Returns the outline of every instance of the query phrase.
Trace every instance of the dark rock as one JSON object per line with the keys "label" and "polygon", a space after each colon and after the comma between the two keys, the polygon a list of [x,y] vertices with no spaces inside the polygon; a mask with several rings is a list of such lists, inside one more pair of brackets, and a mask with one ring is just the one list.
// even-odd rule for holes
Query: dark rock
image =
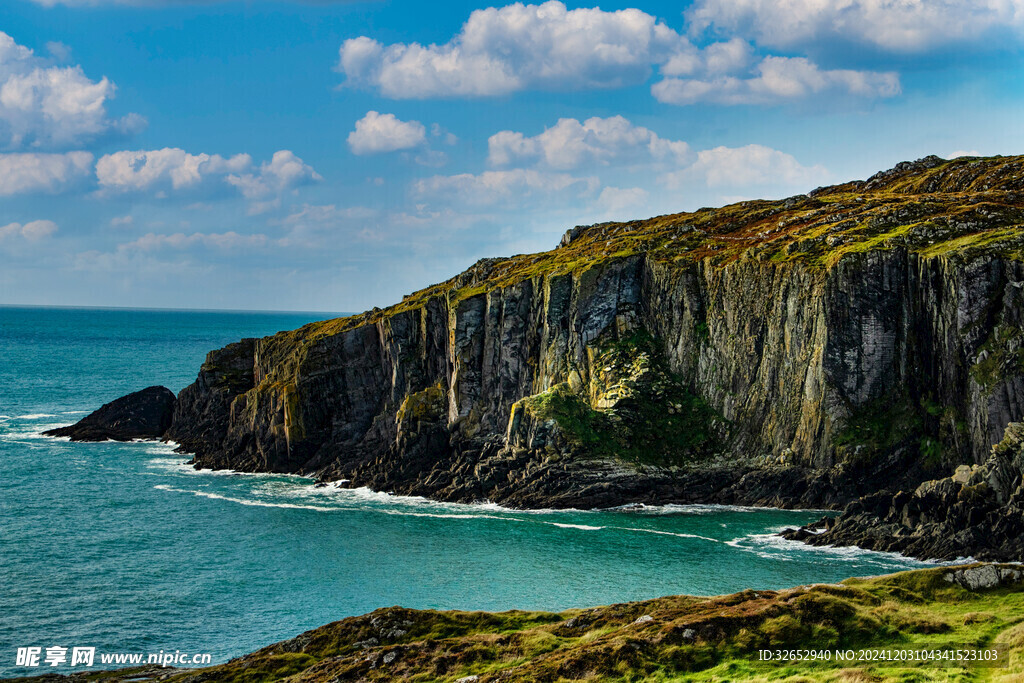
{"label": "dark rock", "polygon": [[[253,388],[254,384],[253,372],[255,339],[247,338],[208,353],[195,382],[182,390],[174,407],[174,418],[166,436],[170,440],[177,442],[182,450],[202,455],[208,453],[210,444],[220,443],[226,438],[230,419],[230,404],[238,396]],[[232,469],[244,469],[240,466]]]}
{"label": "dark rock", "polygon": [[[989,528],[1008,538],[1016,523],[962,485],[954,480],[916,496],[917,486],[956,465],[982,462],[1010,422],[1024,420],[1024,233],[1024,157],[943,161],[929,157],[875,176],[784,201],[746,202],[722,209],[573,229],[558,250],[481,261],[462,274],[409,296],[394,306],[231,345],[209,355],[195,383],[181,392],[168,433],[199,467],[308,474],[353,486],[462,502],[489,500],[516,507],[592,507],[703,502],[842,509],[844,521],[806,540],[840,539],[855,517],[912,528],[943,521],[943,502],[962,521],[953,537],[921,549],[952,554]],[[914,546],[883,534],[848,538],[874,547],[914,552]]]}
{"label": "dark rock", "polygon": [[43,432],[46,436],[69,437],[73,441],[102,441],[106,440],[125,441],[136,439],[157,439],[162,437],[171,424],[176,399],[172,391],[162,386],[153,386],[124,396],[104,405],[75,424]]}
{"label": "dark rock", "polygon": [[898,552],[924,559],[950,560],[969,557],[985,560],[1020,560],[1024,555],[1024,423],[1012,423],[1007,427],[1003,441],[993,447],[990,457],[981,465],[959,466],[950,477],[923,482],[911,492],[902,491],[895,494],[875,493],[850,503],[839,518],[822,528],[818,523],[797,530],[785,530],[784,537],[814,545],[854,545],[869,549]]}

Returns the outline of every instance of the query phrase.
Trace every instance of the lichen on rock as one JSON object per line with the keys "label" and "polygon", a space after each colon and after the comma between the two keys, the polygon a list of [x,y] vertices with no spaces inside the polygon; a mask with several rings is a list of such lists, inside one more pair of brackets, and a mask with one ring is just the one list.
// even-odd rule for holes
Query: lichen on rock
{"label": "lichen on rock", "polygon": [[982,463],[1010,422],[1024,420],[1024,364],[1019,362],[1024,305],[1024,157],[941,159],[929,157],[856,181],[777,201],[753,201],[642,220],[575,227],[553,251],[480,261],[456,277],[409,295],[392,307],[311,325],[212,352],[195,383],[181,392],[169,435],[195,456],[196,466],[308,474],[386,490],[465,502],[485,499],[530,506],[593,506],[640,502],[719,502],[838,508],[868,493],[906,491],[959,465]]}

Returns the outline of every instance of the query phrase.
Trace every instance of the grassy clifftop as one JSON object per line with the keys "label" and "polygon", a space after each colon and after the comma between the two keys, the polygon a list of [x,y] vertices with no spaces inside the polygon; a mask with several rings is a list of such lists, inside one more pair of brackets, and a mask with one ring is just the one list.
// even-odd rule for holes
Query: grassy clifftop
{"label": "grassy clifftop", "polygon": [[[91,680],[167,680],[176,682],[339,681],[438,681],[449,683],[600,681],[760,681],[865,683],[887,681],[1021,681],[1024,677],[1024,570],[1014,565],[975,565],[968,567],[921,570],[868,579],[850,579],[837,585],[813,585],[778,591],[746,591],[732,595],[708,598],[681,596],[559,613],[519,612],[494,613],[418,611],[394,607],[336,622],[214,668],[183,672],[132,670],[92,676]],[[859,660],[861,651],[948,651],[954,649],[998,649],[998,665],[964,665],[941,660],[917,663]],[[853,652],[853,660],[760,662],[759,650],[840,650]]]}
{"label": "grassy clifftop", "polygon": [[537,277],[579,272],[596,264],[640,254],[664,263],[699,262],[721,267],[742,259],[799,263],[828,269],[850,254],[901,247],[926,256],[966,256],[982,251],[1024,261],[1024,156],[1003,157],[963,157],[949,161],[934,157],[903,163],[870,178],[817,189],[808,194],[775,201],[757,200],[628,222],[615,222],[577,227],[567,232],[559,247],[548,252],[482,260],[457,277],[408,295],[397,305],[345,318],[313,323],[292,333],[301,339],[332,334],[406,310],[419,308],[432,298],[443,297],[456,301]]}

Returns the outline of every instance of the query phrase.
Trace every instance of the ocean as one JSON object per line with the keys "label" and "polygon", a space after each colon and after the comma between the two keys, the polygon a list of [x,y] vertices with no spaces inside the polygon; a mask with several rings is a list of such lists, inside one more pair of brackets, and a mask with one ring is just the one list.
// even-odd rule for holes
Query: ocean
{"label": "ocean", "polygon": [[711,506],[662,506],[633,511],[518,511],[490,504],[456,505],[333,486],[317,487],[306,477],[196,471],[168,444],[153,442],[81,444],[41,436],[40,431],[73,422],[104,403],[139,388],[162,383],[176,392],[193,381],[206,352],[243,337],[265,335],[329,316],[324,314],[73,309],[0,307],[0,676],[70,672],[82,669],[17,666],[16,651],[26,647],[95,647],[98,653],[209,652],[215,664],[323,624],[385,606],[466,610],[563,609],[681,594],[712,595],[748,589],[772,589],[926,566],[899,556],[849,549],[814,548],[780,539],[774,532],[820,518],[821,512]]}

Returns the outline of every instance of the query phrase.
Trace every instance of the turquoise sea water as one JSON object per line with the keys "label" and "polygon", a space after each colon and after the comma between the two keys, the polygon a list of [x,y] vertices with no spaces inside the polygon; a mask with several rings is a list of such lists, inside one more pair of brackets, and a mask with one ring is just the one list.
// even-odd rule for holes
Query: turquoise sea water
{"label": "turquoise sea water", "polygon": [[390,605],[450,609],[562,609],[677,594],[717,594],[749,588],[777,588],[922,566],[905,558],[850,549],[817,549],[781,540],[772,532],[818,518],[820,513],[708,506],[662,507],[638,511],[511,511],[492,505],[457,505],[314,485],[299,477],[195,471],[169,445],[152,442],[81,444],[39,436],[41,430],[69,423],[115,397],[156,383],[177,391],[192,381],[207,351],[245,336],[260,336],[326,316],[296,314],[0,308],[0,675],[39,674],[41,669],[14,666],[17,647],[94,646],[98,652],[209,652],[217,663],[334,620]]}

